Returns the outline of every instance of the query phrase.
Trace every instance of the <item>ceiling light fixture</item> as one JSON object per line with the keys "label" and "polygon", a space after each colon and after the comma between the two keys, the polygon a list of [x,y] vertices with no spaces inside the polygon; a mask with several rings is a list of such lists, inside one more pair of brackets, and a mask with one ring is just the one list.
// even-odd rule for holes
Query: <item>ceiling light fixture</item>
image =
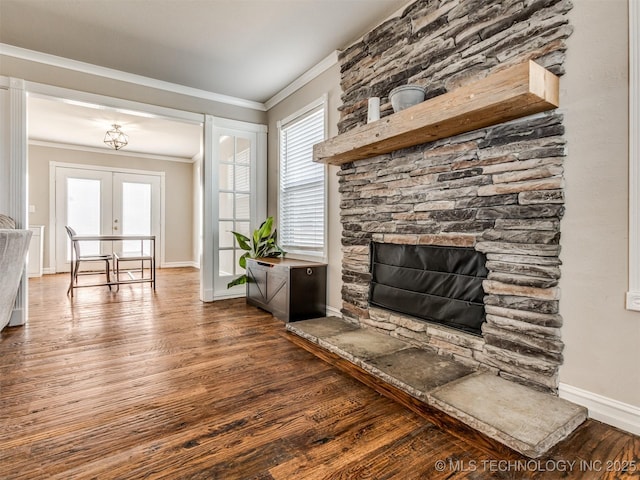
{"label": "ceiling light fixture", "polygon": [[112,124],[113,129],[106,132],[104,139],[104,143],[108,145],[116,150],[118,150],[124,147],[128,144],[128,136],[120,130],[120,125]]}

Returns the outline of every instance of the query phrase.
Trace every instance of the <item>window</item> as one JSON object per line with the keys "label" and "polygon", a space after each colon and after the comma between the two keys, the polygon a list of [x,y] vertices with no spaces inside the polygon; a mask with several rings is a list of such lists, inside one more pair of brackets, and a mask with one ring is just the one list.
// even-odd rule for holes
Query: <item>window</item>
{"label": "window", "polygon": [[279,123],[280,143],[279,188],[279,242],[283,249],[289,253],[305,254],[315,256],[325,256],[326,208],[326,166],[312,161],[313,145],[325,140],[325,110],[326,98],[322,98],[302,110]]}

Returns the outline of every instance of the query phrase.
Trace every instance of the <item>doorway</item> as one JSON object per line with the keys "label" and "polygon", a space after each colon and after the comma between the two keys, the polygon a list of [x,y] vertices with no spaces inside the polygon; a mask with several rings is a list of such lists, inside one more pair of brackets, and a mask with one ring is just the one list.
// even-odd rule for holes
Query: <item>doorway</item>
{"label": "doorway", "polygon": [[[163,172],[131,172],[87,167],[83,168],[55,165],[55,267],[57,272],[69,271],[70,251],[70,242],[64,226],[69,225],[79,234],[90,235],[155,235],[157,251],[162,251],[162,229],[164,210],[161,205],[164,194]],[[88,242],[81,246],[83,253],[89,254],[109,253],[114,250],[131,253],[140,251],[140,241],[125,242]],[[142,248],[150,250],[150,245],[145,243]]]}
{"label": "doorway", "polygon": [[[101,144],[105,129],[103,122],[122,124],[121,118],[135,117],[134,124],[149,132],[148,124],[159,118],[172,122],[171,130],[159,132],[150,143],[155,149],[160,143],[169,145],[172,159],[193,164],[193,191],[187,200],[193,200],[193,207],[182,219],[193,214],[190,232],[194,245],[194,259],[188,262],[167,260],[173,266],[189,266],[200,267],[200,299],[206,301],[239,295],[243,292],[229,292],[225,290],[214,296],[214,271],[219,259],[211,247],[217,240],[219,231],[213,219],[217,204],[213,197],[214,179],[213,162],[215,145],[213,132],[219,127],[256,133],[256,167],[253,171],[257,179],[255,193],[252,199],[252,224],[266,216],[266,126],[121,99],[0,76],[0,89],[8,90],[8,115],[0,133],[4,141],[3,154],[11,149],[10,173],[13,187],[7,196],[0,195],[0,202],[10,204],[9,212],[22,225],[37,224],[50,225],[45,234],[45,273],[55,273],[55,219],[42,213],[51,211],[56,198],[50,187],[54,180],[54,174],[41,175],[45,168],[38,169],[39,185],[30,185],[37,175],[29,175],[28,169],[34,164],[31,148],[62,148],[72,156],[77,152],[106,152]],[[81,122],[81,130],[78,123],[68,126],[53,119],[49,113],[37,115],[32,111],[37,98],[50,100],[75,109],[66,116],[74,122]],[[184,134],[183,125],[195,126],[198,133],[198,153],[185,157],[175,153],[176,139]],[[23,325],[27,318],[27,283],[25,275],[18,295],[12,325]],[[93,131],[91,145],[78,142],[80,132],[85,133],[87,128]],[[167,219],[175,218],[172,209],[175,198],[186,199],[184,195],[175,197],[168,191],[172,201],[167,206]],[[156,153],[142,153],[138,149],[135,156],[151,159],[157,159]],[[42,137],[34,125],[35,118],[43,119]],[[35,205],[28,194],[29,190],[42,196]],[[53,132],[71,135],[64,138],[49,138]],[[161,225],[161,230],[173,231],[170,225]],[[27,103],[29,103],[29,127],[27,130]],[[163,151],[161,160],[168,160],[167,151]],[[175,211],[186,211],[181,204]],[[182,235],[186,228],[179,228],[178,235]],[[135,138],[143,138],[138,131]],[[90,115],[87,110],[93,111],[96,115]],[[165,237],[164,244],[171,243]],[[182,239],[182,245],[188,243]]]}

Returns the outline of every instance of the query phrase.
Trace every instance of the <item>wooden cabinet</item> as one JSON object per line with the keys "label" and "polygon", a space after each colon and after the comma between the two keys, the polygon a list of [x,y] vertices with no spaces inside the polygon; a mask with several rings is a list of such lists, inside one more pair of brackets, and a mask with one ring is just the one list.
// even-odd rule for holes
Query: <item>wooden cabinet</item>
{"label": "wooden cabinet", "polygon": [[247,259],[247,303],[261,308],[270,312],[277,318],[287,322],[322,317],[326,316],[326,264],[298,260],[275,258],[266,258],[262,259]]}
{"label": "wooden cabinet", "polygon": [[28,268],[27,272],[29,277],[41,277],[43,274],[43,254],[44,226],[38,226],[32,225],[30,229],[32,233],[29,249]]}

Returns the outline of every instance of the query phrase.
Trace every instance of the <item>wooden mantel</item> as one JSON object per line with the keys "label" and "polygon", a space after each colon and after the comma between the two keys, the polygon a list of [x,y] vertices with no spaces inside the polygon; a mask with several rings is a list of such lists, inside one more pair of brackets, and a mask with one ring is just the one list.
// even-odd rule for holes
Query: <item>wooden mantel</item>
{"label": "wooden mantel", "polygon": [[430,99],[419,104],[314,145],[313,158],[316,162],[338,165],[391,152],[397,150],[455,135],[556,108],[559,104],[559,77],[532,61],[528,61],[489,75],[484,78],[448,93]]}

